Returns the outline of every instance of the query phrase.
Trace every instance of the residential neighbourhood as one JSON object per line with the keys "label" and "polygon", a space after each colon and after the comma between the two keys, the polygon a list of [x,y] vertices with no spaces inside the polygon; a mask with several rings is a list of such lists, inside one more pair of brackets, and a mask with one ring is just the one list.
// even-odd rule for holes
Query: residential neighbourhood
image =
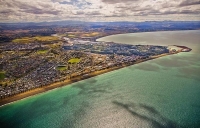
{"label": "residential neighbourhood", "polygon": [[116,66],[121,66],[124,64],[132,64],[137,61],[165,53],[170,53],[166,46],[137,45],[119,44],[112,42],[104,42],[92,41],[89,39],[84,39],[80,38],[70,39],[66,37],[59,37],[61,41],[57,42],[44,43],[39,42],[23,43],[16,43],[18,42],[9,43],[0,47],[1,55],[0,61],[1,67],[1,71],[3,71],[4,78],[1,79],[0,94],[0,98],[3,98],[20,93],[36,88],[52,84],[53,83],[79,76],[79,77],[83,77],[89,73],[101,70],[110,68]]}

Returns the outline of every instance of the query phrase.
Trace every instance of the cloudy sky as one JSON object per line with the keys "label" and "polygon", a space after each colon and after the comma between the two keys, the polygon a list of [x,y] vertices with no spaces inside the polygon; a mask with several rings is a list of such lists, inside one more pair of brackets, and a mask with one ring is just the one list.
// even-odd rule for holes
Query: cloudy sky
{"label": "cloudy sky", "polygon": [[0,22],[34,22],[47,21],[70,20],[93,21],[150,21],[157,20],[155,21],[164,20],[196,20],[200,21],[200,0],[0,0]]}

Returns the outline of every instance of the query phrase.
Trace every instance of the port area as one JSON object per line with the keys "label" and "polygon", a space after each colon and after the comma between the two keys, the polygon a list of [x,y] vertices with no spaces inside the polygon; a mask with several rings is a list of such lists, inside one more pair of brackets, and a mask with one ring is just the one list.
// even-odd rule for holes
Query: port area
{"label": "port area", "polygon": [[185,46],[175,45],[170,45],[169,47],[168,45],[169,52],[173,53],[178,52],[190,52],[192,49]]}

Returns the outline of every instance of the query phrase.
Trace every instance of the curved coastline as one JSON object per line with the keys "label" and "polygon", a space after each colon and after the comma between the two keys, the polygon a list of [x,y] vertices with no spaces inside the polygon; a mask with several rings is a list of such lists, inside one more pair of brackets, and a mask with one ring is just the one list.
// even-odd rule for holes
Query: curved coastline
{"label": "curved coastline", "polygon": [[[77,76],[73,78],[65,80],[61,82],[58,82],[48,85],[38,88],[33,89],[29,91],[24,92],[19,94],[14,95],[0,100],[0,107],[5,106],[5,105],[13,103],[17,101],[25,99],[29,97],[35,96],[35,95],[43,93],[60,87],[69,85],[70,84],[83,80],[100,75],[106,73],[123,68],[136,64],[137,64],[150,60],[162,57],[168,55],[179,53],[180,52],[175,52],[177,53],[172,53],[162,54],[155,56],[154,56],[150,58],[139,60],[130,64],[124,64],[121,66],[115,66],[110,68],[92,72],[85,77],[81,76]],[[152,31],[155,32],[170,32],[168,31]],[[153,33],[151,32],[137,32],[140,33]],[[121,33],[124,34],[137,34],[135,33]],[[109,36],[120,35],[122,34],[115,34],[113,35],[107,35]],[[100,39],[99,37],[97,40]],[[107,36],[103,36],[106,37],[108,37]],[[103,38],[102,36],[101,38]]]}
{"label": "curved coastline", "polygon": [[[199,29],[194,29],[196,30],[175,30],[163,31],[165,30],[161,31],[150,31],[146,32],[148,31],[141,32],[127,33],[121,33],[109,35],[103,36],[96,39],[96,41],[102,38],[108,37],[111,36],[116,36],[128,34],[137,34],[146,33],[150,33],[163,32],[181,32],[194,31],[199,31]],[[105,40],[105,42],[106,42],[106,41]]]}

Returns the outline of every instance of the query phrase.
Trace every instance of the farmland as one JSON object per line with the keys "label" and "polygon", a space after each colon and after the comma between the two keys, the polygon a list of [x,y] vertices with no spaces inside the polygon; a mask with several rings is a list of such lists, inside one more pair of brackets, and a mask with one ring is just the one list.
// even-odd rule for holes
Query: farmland
{"label": "farmland", "polygon": [[38,36],[34,37],[27,37],[19,38],[12,40],[12,42],[17,43],[31,43],[35,41],[36,42],[48,42],[57,41],[60,39],[58,37],[52,36]]}

